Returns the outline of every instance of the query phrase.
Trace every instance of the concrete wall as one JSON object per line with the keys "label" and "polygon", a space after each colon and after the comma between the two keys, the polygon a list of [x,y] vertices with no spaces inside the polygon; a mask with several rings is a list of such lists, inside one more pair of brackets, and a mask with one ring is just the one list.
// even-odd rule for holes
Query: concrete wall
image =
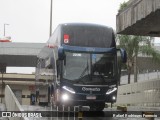
{"label": "concrete wall", "polygon": [[[21,106],[16,97],[8,85],[5,87],[5,96],[6,94],[5,99],[5,104],[8,112],[9,111],[24,111],[24,110]],[[30,120],[28,118],[24,117],[9,117],[8,116],[9,120]]]}
{"label": "concrete wall", "polygon": [[[10,87],[11,88],[18,99],[20,103],[20,104],[25,105],[30,105],[31,103],[31,94],[35,94],[35,81],[36,83],[35,79],[35,75],[33,74],[3,74],[3,80],[4,85],[9,85]],[[37,83],[36,84],[39,86],[43,86],[46,81],[47,80],[42,80]],[[0,96],[1,96],[1,92],[2,90],[1,86],[2,82],[0,79]],[[4,95],[4,91],[3,89],[3,93],[2,95]],[[4,102],[4,97],[2,98],[3,100]],[[2,74],[0,74],[0,76],[2,76]],[[50,82],[52,81],[47,81]],[[0,98],[1,101],[1,97]],[[0,78],[1,80],[1,77]],[[4,90],[4,87],[3,88]]]}
{"label": "concrete wall", "polygon": [[143,82],[136,83],[124,85],[118,87],[118,93],[117,100],[117,104],[130,105],[146,106],[155,107],[155,106],[158,107],[160,106],[160,80],[158,79],[156,80],[150,80]]}
{"label": "concrete wall", "polygon": [[[30,89],[34,87],[31,87],[31,85],[9,85],[13,92],[15,93],[17,91],[21,91],[21,93],[20,97],[21,97],[19,102],[21,103],[19,104],[26,105],[30,105],[30,97],[31,93],[35,93],[35,91]],[[2,98],[3,104],[4,102],[4,98]],[[19,99],[17,95],[16,93],[17,100],[18,99]],[[0,86],[0,90],[1,92],[1,88]],[[3,89],[3,93],[4,95],[4,91]]]}
{"label": "concrete wall", "polygon": [[160,70],[160,63],[155,62],[151,57],[138,57],[137,62],[137,66],[138,70]]}
{"label": "concrete wall", "polygon": [[21,90],[22,92],[21,98],[22,100],[21,104],[24,105],[30,105],[30,97],[31,93],[34,93],[35,91],[30,89],[31,87],[30,86],[32,85],[9,85],[13,91],[17,90]]}

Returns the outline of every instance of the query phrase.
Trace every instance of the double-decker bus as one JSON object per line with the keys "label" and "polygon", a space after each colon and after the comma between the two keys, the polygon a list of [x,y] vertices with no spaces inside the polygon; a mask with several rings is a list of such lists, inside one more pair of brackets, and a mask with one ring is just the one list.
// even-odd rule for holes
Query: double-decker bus
{"label": "double-decker bus", "polygon": [[65,24],[60,24],[49,39],[46,46],[42,49],[38,56],[39,61],[43,61],[41,66],[43,67],[37,69],[44,69],[53,73],[52,79],[52,83],[48,86],[51,88],[49,94],[54,98],[50,101],[57,105],[84,106],[89,106],[91,110],[95,110],[99,111],[103,110],[105,106],[105,102],[109,102],[112,103],[116,101],[117,93],[117,87],[120,80],[120,64],[118,61],[117,52],[120,51],[121,55],[121,62],[126,63],[126,51],[122,49],[116,49],[115,36],[113,29],[109,27],[101,25],[82,23],[67,23]]}

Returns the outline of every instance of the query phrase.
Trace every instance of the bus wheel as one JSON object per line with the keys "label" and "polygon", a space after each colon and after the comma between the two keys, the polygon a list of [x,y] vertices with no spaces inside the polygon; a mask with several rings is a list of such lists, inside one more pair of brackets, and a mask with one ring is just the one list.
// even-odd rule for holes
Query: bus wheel
{"label": "bus wheel", "polygon": [[105,103],[98,103],[90,106],[90,111],[103,111],[103,110],[105,107]]}

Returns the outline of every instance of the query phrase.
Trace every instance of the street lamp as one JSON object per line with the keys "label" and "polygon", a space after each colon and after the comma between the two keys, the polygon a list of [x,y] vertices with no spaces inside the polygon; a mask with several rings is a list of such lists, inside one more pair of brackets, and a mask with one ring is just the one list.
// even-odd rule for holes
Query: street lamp
{"label": "street lamp", "polygon": [[4,38],[5,36],[5,26],[10,24],[4,24]]}

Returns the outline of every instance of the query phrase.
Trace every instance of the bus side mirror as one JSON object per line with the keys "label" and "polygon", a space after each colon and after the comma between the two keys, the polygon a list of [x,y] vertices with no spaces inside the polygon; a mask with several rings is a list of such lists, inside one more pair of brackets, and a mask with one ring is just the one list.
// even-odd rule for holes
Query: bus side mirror
{"label": "bus side mirror", "polygon": [[125,49],[121,48],[120,47],[121,58],[123,63],[126,63],[127,61],[127,54]]}
{"label": "bus side mirror", "polygon": [[64,60],[65,57],[63,47],[59,47],[58,50],[58,59],[60,60]]}

